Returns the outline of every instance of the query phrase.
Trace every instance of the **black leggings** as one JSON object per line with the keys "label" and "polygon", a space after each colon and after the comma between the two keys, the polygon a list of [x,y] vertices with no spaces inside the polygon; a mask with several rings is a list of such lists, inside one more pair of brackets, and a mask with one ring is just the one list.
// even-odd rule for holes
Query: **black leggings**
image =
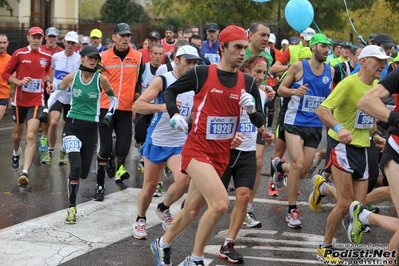
{"label": "black leggings", "polygon": [[97,140],[97,123],[81,120],[76,119],[66,118],[66,122],[63,133],[63,137],[70,136],[76,136],[80,140],[82,144],[79,152],[75,151],[70,152],[66,151],[68,155],[70,167],[70,172],[69,179],[74,180],[85,179],[89,175],[92,159],[95,151]]}
{"label": "black leggings", "polygon": [[[130,149],[132,138],[132,111],[124,111],[116,110],[112,117],[111,127],[107,128],[99,128],[100,146],[99,157],[106,159],[111,156],[113,149],[113,143],[112,134],[114,130],[116,135],[115,150],[115,155],[119,158],[123,158],[127,157]],[[100,109],[100,122],[108,111],[107,109]]]}

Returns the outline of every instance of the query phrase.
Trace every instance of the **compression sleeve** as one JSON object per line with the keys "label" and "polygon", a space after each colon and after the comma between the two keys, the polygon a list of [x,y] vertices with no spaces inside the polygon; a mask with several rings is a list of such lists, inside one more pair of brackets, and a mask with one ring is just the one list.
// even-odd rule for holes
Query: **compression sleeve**
{"label": "compression sleeve", "polygon": [[110,102],[109,108],[108,111],[109,112],[113,114],[117,108],[118,105],[118,101],[116,97],[115,96],[113,89],[111,89],[105,93],[108,95]]}

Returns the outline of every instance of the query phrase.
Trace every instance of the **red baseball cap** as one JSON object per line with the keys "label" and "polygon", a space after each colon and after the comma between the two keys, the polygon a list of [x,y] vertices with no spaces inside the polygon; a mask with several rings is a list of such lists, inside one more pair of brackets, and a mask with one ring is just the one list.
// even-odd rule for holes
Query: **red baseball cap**
{"label": "red baseball cap", "polygon": [[39,27],[31,27],[28,32],[28,35],[36,35],[38,34],[44,36],[44,34],[43,30]]}

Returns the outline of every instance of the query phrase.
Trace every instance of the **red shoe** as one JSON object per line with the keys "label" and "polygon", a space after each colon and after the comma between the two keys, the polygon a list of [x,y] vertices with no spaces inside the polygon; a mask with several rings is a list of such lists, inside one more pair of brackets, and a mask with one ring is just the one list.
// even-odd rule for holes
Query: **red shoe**
{"label": "red shoe", "polygon": [[270,181],[269,185],[268,194],[270,196],[278,196],[278,191],[277,187],[273,181]]}

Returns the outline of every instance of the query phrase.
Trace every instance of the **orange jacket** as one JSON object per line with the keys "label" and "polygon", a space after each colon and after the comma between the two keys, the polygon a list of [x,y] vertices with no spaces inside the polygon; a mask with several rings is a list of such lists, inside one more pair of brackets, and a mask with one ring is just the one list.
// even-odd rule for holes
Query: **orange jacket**
{"label": "orange jacket", "polygon": [[[118,105],[117,110],[128,111],[132,111],[132,106],[134,101],[136,86],[138,80],[139,70],[141,62],[141,53],[129,47],[129,52],[122,62],[112,49],[107,50],[101,53],[103,67],[107,70],[102,72],[109,80],[116,96],[118,100]],[[109,98],[103,90],[101,97],[100,107],[107,109],[109,108]]]}
{"label": "orange jacket", "polygon": [[[0,76],[0,99],[6,99],[10,98],[10,84]],[[5,67],[9,61],[11,57],[6,51],[5,53],[0,55],[0,73],[2,73]]]}

